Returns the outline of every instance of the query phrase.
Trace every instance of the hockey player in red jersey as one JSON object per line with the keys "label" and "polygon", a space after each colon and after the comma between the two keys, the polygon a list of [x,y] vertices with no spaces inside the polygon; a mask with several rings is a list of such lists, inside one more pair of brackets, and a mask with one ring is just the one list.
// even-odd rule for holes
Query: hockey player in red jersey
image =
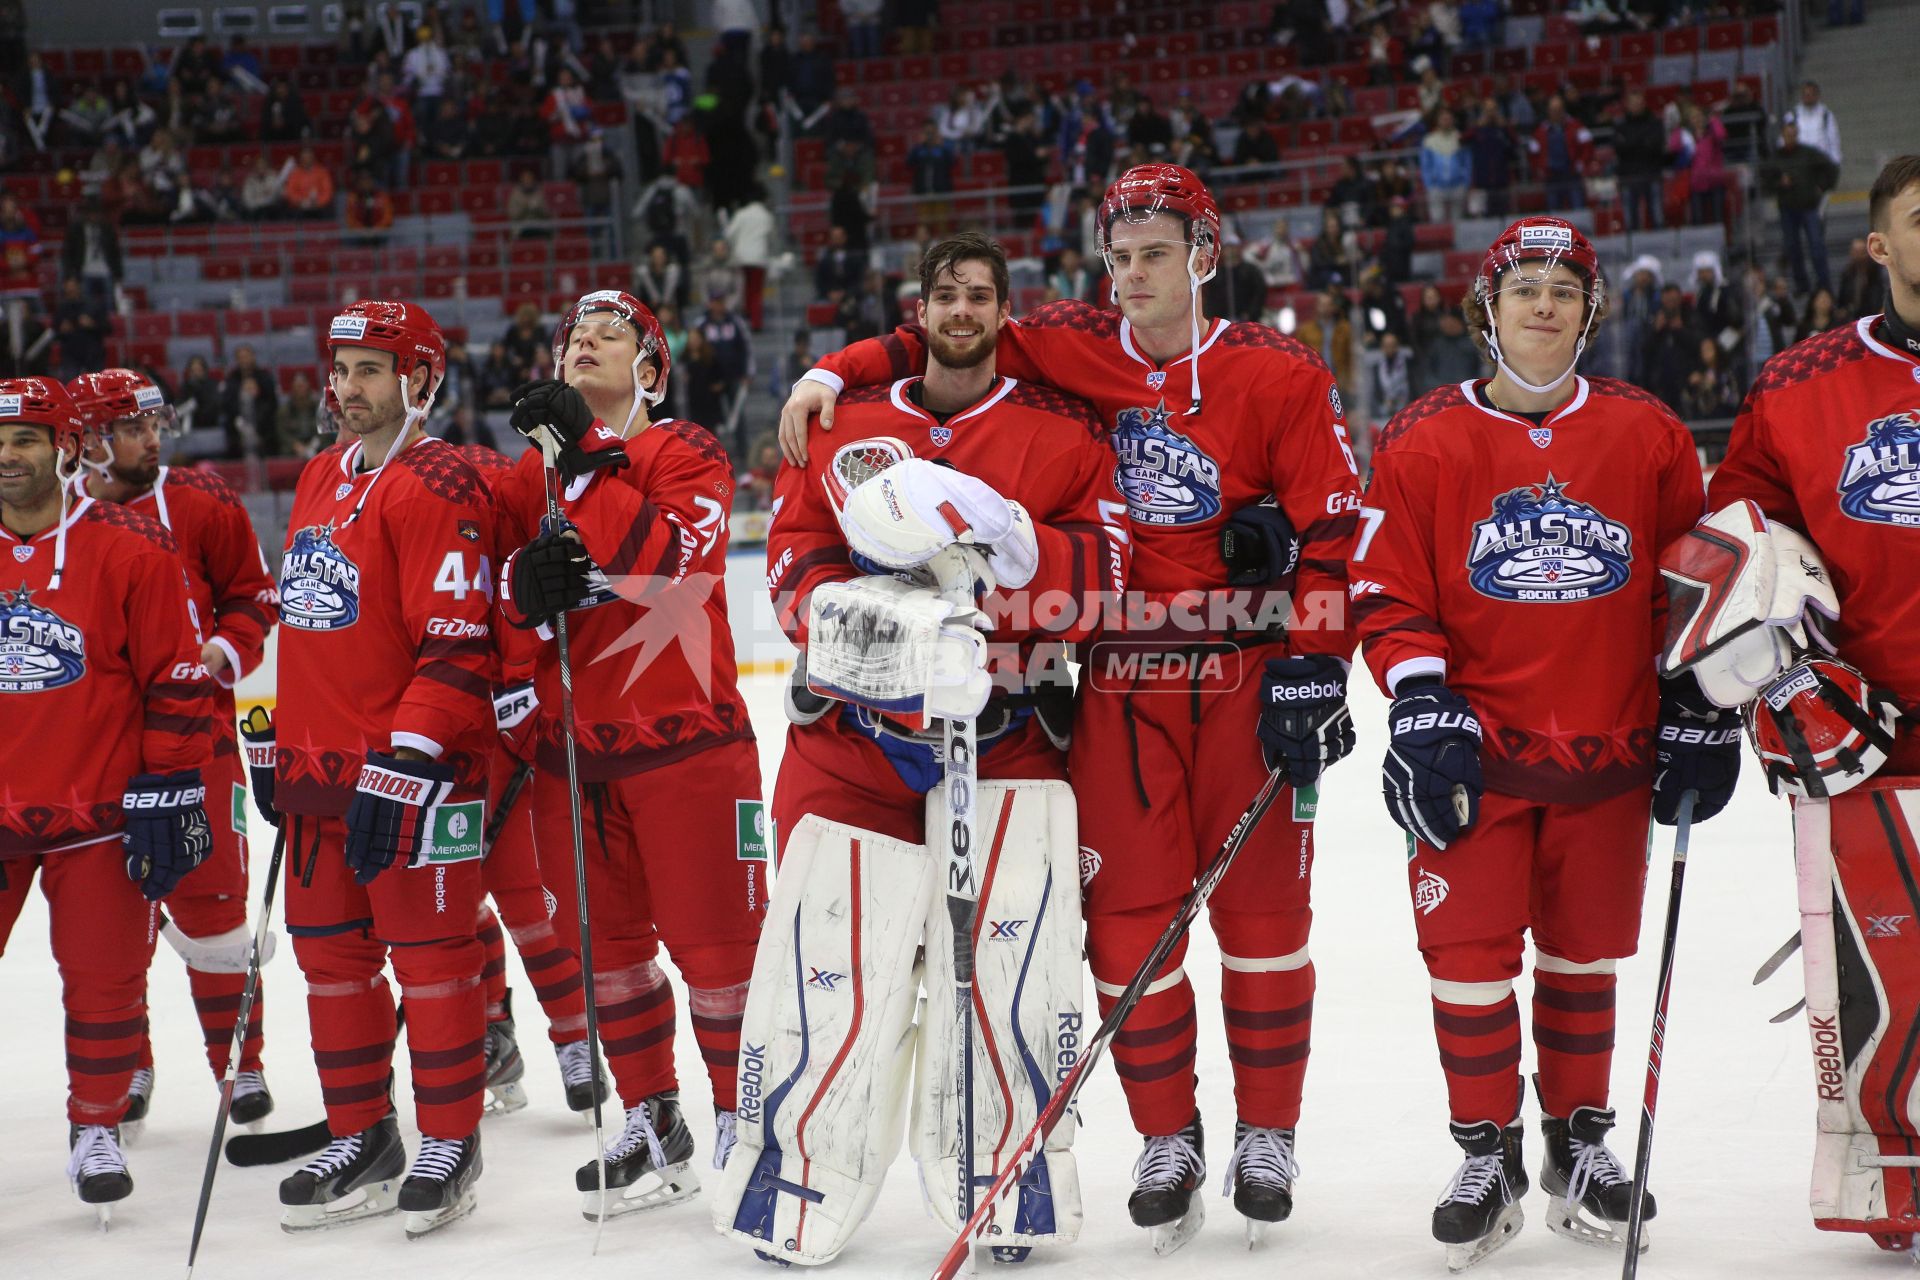
{"label": "hockey player in red jersey", "polygon": [[1464,308],[1496,375],[1433,391],[1394,417],[1375,452],[1350,568],[1356,620],[1367,664],[1393,701],[1382,783],[1390,814],[1408,832],[1408,878],[1456,1139],[1468,1156],[1434,1209],[1433,1228],[1457,1268],[1478,1260],[1518,1231],[1527,1179],[1521,1160],[1520,1017],[1513,990],[1529,929],[1535,951],[1533,1021],[1551,1229],[1603,1242],[1627,1219],[1632,1186],[1605,1144],[1617,963],[1637,947],[1650,814],[1672,824],[1683,792],[1698,792],[1697,818],[1711,817],[1730,797],[1738,766],[1738,718],[1709,706],[1690,675],[1661,684],[1654,674],[1666,604],[1656,556],[1699,517],[1704,486],[1687,429],[1651,395],[1615,380],[1577,376],[1576,362],[1606,310],[1606,286],[1589,240],[1564,220],[1537,216],[1516,221],[1490,248]]}
{"label": "hockey player in red jersey", "polygon": [[[487,1080],[494,1110],[513,1111],[525,1105],[524,1070],[506,977],[506,936],[510,934],[548,1022],[548,1033],[558,1059],[569,1109],[591,1111],[596,1093],[604,1100],[607,1090],[604,1078],[596,1078],[587,1044],[584,988],[578,954],[558,937],[553,918],[558,900],[544,888],[537,858],[532,776],[537,703],[533,680],[538,641],[531,633],[496,623],[494,637],[501,661],[499,684],[494,694],[495,724],[501,737],[489,784],[490,827],[498,831],[486,853],[482,872],[487,895],[499,909],[483,901],[475,930],[483,948],[488,1025]],[[511,471],[511,461],[490,447],[474,444],[459,447],[460,453],[491,486]],[[496,563],[503,563],[512,546],[495,546]]]}
{"label": "hockey player in red jersey", "polygon": [[1920,1230],[1920,1174],[1910,1160],[1917,1118],[1905,1080],[1920,1007],[1920,949],[1896,912],[1913,913],[1914,852],[1920,830],[1920,666],[1920,467],[1920,155],[1904,155],[1885,165],[1869,193],[1869,255],[1888,273],[1888,309],[1797,343],[1768,360],[1746,396],[1709,494],[1714,526],[1746,503],[1760,516],[1730,526],[1788,546],[1772,597],[1730,623],[1739,638],[1696,666],[1710,692],[1730,703],[1750,700],[1753,734],[1775,791],[1793,796],[1809,1028],[1820,1086],[1811,1206],[1816,1227],[1868,1233],[1885,1248],[1908,1252]]}
{"label": "hockey player in red jersey", "polygon": [[[330,324],[328,397],[342,440],[307,463],[297,486],[280,577],[281,619],[274,794],[255,798],[288,825],[287,925],[307,985],[312,1038],[333,1143],[280,1186],[284,1227],[298,1231],[401,1210],[410,1236],[430,1231],[471,1211],[479,1172],[485,1026],[481,947],[473,932],[480,901],[484,800],[495,742],[489,693],[498,667],[492,640],[494,515],[483,481],[450,444],[424,434],[423,424],[446,368],[442,335],[427,312],[412,304],[367,300],[347,306]],[[420,1151],[401,1183],[405,1154],[388,1096],[396,1012],[381,966],[391,962],[405,1006]]]}
{"label": "hockey player in red jersey", "polygon": [[0,379],[0,545],[7,547],[0,597],[0,713],[6,727],[0,775],[0,950],[38,874],[50,910],[52,950],[61,973],[69,1085],[70,1177],[82,1201],[104,1207],[133,1190],[118,1133],[146,1027],[145,977],[156,935],[155,903],[173,891],[210,852],[203,772],[211,765],[211,698],[189,615],[186,587],[169,533],[142,514],[69,492],[82,447],[83,423],[64,386],[49,378]]}
{"label": "hockey player in red jersey", "polygon": [[[543,880],[560,903],[552,918],[563,942],[578,947],[576,875],[569,829],[572,805],[583,805],[598,1028],[627,1122],[604,1155],[608,1217],[671,1202],[697,1192],[691,1133],[681,1112],[673,1051],[673,995],[656,955],[663,942],[686,981],[693,1028],[712,1083],[716,1113],[715,1168],[733,1146],[740,1020],[767,893],[765,851],[751,837],[761,820],[758,762],[748,715],[739,693],[723,585],[734,477],[724,449],[702,425],[670,418],[649,422],[648,411],[663,399],[671,358],[653,313],[627,293],[600,291],[583,296],[560,320],[552,346],[560,378],[518,388],[512,425],[532,438],[552,433],[565,442],[557,461],[564,529],[545,529],[548,478],[539,451],[529,451],[495,487],[506,540],[519,547],[502,570],[501,611],[512,625],[538,633],[534,803]],[[562,723],[558,653],[549,626],[563,609],[568,619],[576,724]],[[599,1160],[575,1174],[589,1216],[601,1212]],[[569,795],[564,737],[576,741],[581,793]]]}
{"label": "hockey player in red jersey", "polygon": [[[95,441],[78,482],[86,496],[132,508],[169,529],[180,552],[201,644],[200,655],[213,680],[213,760],[204,777],[215,802],[209,817],[214,849],[206,864],[168,900],[166,936],[187,961],[189,983],[216,1082],[224,1075],[248,962],[251,934],[246,924],[248,887],[247,803],[237,734],[233,684],[260,664],[278,600],[248,514],[226,484],[211,472],[161,465],[162,446],[173,435],[173,410],[150,377],[129,369],[110,369],[77,377],[67,387]],[[229,1108],[235,1123],[257,1123],[274,1109],[261,1070],[262,989],[255,999]],[[155,1080],[149,1036],[137,1070],[123,1136],[146,1115]]]}
{"label": "hockey player in red jersey", "polygon": [[[1080,839],[1086,847],[1087,950],[1103,1011],[1125,987],[1204,865],[1273,767],[1285,767],[1295,788],[1251,836],[1208,909],[1223,956],[1223,1007],[1238,1113],[1227,1181],[1253,1233],[1291,1213],[1295,1130],[1309,1046],[1314,975],[1309,955],[1312,783],[1353,746],[1344,690],[1353,637],[1345,624],[1346,562],[1359,497],[1340,395],[1321,358],[1264,325],[1206,319],[1199,290],[1219,264],[1219,214],[1212,196],[1191,172],[1168,164],[1130,168],[1105,194],[1098,229],[1120,313],[1063,300],[1008,325],[1000,344],[1000,371],[1084,396],[1095,404],[1118,457],[1133,550],[1127,603],[1091,662],[1076,711],[1071,773],[1124,784],[1080,790]],[[1200,1224],[1192,1199],[1206,1172],[1195,1087],[1195,1008],[1177,951],[1114,1041],[1115,1062],[1136,1127],[1147,1138],[1129,1211],[1163,1250],[1178,1247]],[[915,327],[831,355],[796,387],[781,418],[787,456],[804,461],[809,418],[828,428],[839,388],[892,380],[922,367],[925,339]],[[1142,655],[1199,668],[1198,681],[1169,688],[1145,676]]]}

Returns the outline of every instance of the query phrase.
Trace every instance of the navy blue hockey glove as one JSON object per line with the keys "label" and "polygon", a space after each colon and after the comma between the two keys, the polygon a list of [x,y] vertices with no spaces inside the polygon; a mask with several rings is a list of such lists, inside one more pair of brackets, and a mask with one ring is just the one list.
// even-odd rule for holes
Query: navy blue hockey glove
{"label": "navy blue hockey glove", "polygon": [[274,805],[275,791],[276,748],[275,733],[270,717],[263,707],[255,706],[238,726],[254,803],[267,821],[277,828],[280,824],[280,816]]}
{"label": "navy blue hockey glove", "polygon": [[397,863],[403,867],[423,865],[427,851],[427,835],[434,810],[452,791],[455,775],[454,766],[426,760],[407,760],[369,750],[346,816],[345,859],[359,884],[368,884],[381,872]]}
{"label": "navy blue hockey glove", "polygon": [[542,533],[512,557],[508,574],[508,587],[514,606],[529,620],[523,625],[530,627],[551,622],[558,614],[575,606],[592,592],[589,579],[592,563],[581,541],[561,533]]}
{"label": "navy blue hockey glove", "polygon": [[1243,508],[1233,514],[1222,528],[1221,548],[1230,586],[1272,586],[1290,588],[1299,562],[1301,546],[1293,525],[1284,512],[1274,505],[1260,504]]}
{"label": "navy blue hockey glove", "polygon": [[512,391],[514,406],[509,419],[511,427],[538,446],[545,435],[551,434],[558,447],[556,465],[567,483],[602,466],[618,470],[630,463],[623,448],[609,436],[599,440],[594,439],[595,415],[578,390],[556,379],[542,379],[523,384]]}
{"label": "navy blue hockey glove", "polygon": [[1391,743],[1382,767],[1383,789],[1390,816],[1409,834],[1441,851],[1476,824],[1483,787],[1479,756],[1482,734],[1481,724],[1465,699],[1433,677],[1417,677],[1403,681],[1388,715]]}
{"label": "navy blue hockey glove", "polygon": [[1324,769],[1348,755],[1356,744],[1355,728],[1346,701],[1346,675],[1337,659],[1323,655],[1270,659],[1265,664],[1257,732],[1267,769],[1283,767],[1291,784],[1298,787],[1315,783]]}
{"label": "navy blue hockey glove", "polygon": [[1692,819],[1699,822],[1715,816],[1729,801],[1737,783],[1741,762],[1741,713],[1737,710],[1721,708],[1709,701],[1690,672],[1661,682],[1653,798],[1653,820],[1662,825],[1677,825],[1680,798],[1688,789],[1697,793]]}
{"label": "navy blue hockey glove", "polygon": [[125,864],[129,878],[140,883],[142,893],[149,901],[158,901],[173,891],[180,881],[206,858],[212,849],[211,831],[205,811],[206,792],[199,769],[186,769],[165,775],[143,774],[130,778],[123,795]]}

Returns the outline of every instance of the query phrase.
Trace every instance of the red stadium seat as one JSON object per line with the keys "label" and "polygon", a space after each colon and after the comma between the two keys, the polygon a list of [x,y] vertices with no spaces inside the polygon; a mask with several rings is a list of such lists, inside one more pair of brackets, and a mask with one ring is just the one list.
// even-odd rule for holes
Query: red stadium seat
{"label": "red stadium seat", "polygon": [[180,337],[213,339],[217,336],[219,324],[219,315],[210,311],[186,311],[178,314],[176,318],[176,335]]}
{"label": "red stadium seat", "polygon": [[231,310],[224,316],[224,332],[227,339],[258,337],[268,332],[268,319],[265,310]]}

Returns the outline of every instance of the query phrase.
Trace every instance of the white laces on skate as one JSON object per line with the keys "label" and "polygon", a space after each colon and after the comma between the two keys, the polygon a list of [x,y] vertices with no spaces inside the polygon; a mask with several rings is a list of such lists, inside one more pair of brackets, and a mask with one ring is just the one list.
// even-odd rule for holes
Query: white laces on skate
{"label": "white laces on skate", "polygon": [[408,1173],[409,1178],[423,1177],[442,1182],[450,1180],[465,1150],[465,1142],[460,1140],[447,1140],[423,1135],[420,1151]]}
{"label": "white laces on skate", "polygon": [[1230,1194],[1238,1182],[1280,1186],[1289,1190],[1299,1173],[1294,1155],[1292,1134],[1282,1129],[1250,1127],[1237,1143],[1230,1158],[1222,1190],[1223,1195]]}
{"label": "white laces on skate", "polygon": [[237,1073],[232,1096],[236,1100],[265,1091],[266,1087],[263,1074],[260,1070],[244,1070]]}
{"label": "white laces on skate", "polygon": [[1184,1182],[1190,1170],[1196,1183],[1204,1181],[1206,1174],[1205,1161],[1186,1133],[1149,1137],[1132,1173],[1137,1189],[1177,1186]]}
{"label": "white laces on skate", "polygon": [[1573,1158],[1565,1198],[1570,1205],[1579,1205],[1583,1201],[1590,1182],[1605,1189],[1625,1185],[1630,1181],[1609,1149],[1602,1143],[1589,1143],[1568,1135]]}
{"label": "white laces on skate", "polygon": [[154,1073],[151,1068],[139,1068],[134,1071],[129,1090],[130,1096],[147,1097],[153,1093]]}
{"label": "white laces on skate", "polygon": [[77,1130],[69,1158],[68,1177],[75,1184],[97,1175],[125,1173],[127,1166],[111,1128],[99,1125],[84,1125]]}
{"label": "white laces on skate", "polygon": [[569,1087],[590,1083],[593,1077],[591,1056],[586,1039],[557,1046],[556,1052],[563,1079],[563,1085]]}
{"label": "white laces on skate", "polygon": [[298,1171],[322,1180],[329,1178],[345,1169],[360,1157],[363,1145],[363,1134],[356,1134],[341,1138],[334,1138],[322,1152]]}
{"label": "white laces on skate", "polygon": [[653,1169],[664,1169],[668,1163],[660,1138],[653,1125],[645,1102],[628,1110],[625,1129],[606,1153],[605,1159],[610,1164],[625,1158],[637,1150],[644,1141]]}
{"label": "white laces on skate", "polygon": [[736,1111],[726,1110],[716,1114],[716,1129],[712,1167],[717,1170],[724,1169],[729,1155],[738,1140],[737,1124],[738,1120]]}
{"label": "white laces on skate", "polygon": [[1489,1190],[1496,1184],[1500,1187],[1503,1200],[1512,1200],[1503,1157],[1499,1152],[1469,1156],[1456,1172],[1436,1203],[1439,1207],[1453,1202],[1478,1203],[1485,1199]]}

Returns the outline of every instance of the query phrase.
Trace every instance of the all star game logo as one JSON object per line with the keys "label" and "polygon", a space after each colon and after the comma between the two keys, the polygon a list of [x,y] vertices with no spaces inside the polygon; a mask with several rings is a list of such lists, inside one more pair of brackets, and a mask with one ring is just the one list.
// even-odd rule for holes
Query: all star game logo
{"label": "all star game logo", "polygon": [[1117,481],[1127,500],[1131,519],[1149,525],[1178,525],[1199,523],[1213,518],[1221,509],[1219,465],[1189,439],[1168,425],[1170,415],[1163,402],[1155,408],[1126,408],[1118,414],[1112,439],[1119,461]]}
{"label": "all star game logo", "polygon": [[360,575],[356,565],[334,544],[332,524],[309,526],[298,531],[282,563],[280,583],[281,618],[288,627],[306,631],[330,631],[351,626],[358,620],[360,601]]}
{"label": "all star game logo", "polygon": [[1869,422],[1864,439],[1846,450],[1837,487],[1842,512],[1852,518],[1865,522],[1911,527],[1920,526],[1920,410],[1907,410]]}
{"label": "all star game logo", "polygon": [[1567,602],[1597,598],[1622,588],[1630,576],[1632,560],[1632,530],[1589,505],[1567,496],[1564,485],[1549,474],[1542,485],[1517,487],[1495,498],[1490,517],[1475,524],[1468,564],[1472,588],[1487,597],[1517,602]]}
{"label": "all star game logo", "polygon": [[23,584],[16,592],[0,592],[0,693],[29,693],[59,688],[77,682],[86,672],[84,636],[80,630],[48,609],[33,603],[33,593]]}

